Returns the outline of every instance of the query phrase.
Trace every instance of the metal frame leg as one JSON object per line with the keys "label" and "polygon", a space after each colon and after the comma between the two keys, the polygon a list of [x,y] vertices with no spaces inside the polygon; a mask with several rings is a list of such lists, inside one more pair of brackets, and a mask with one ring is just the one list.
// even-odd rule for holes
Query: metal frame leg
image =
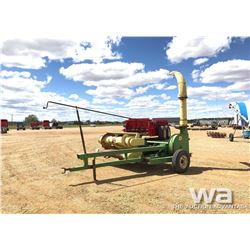
{"label": "metal frame leg", "polygon": [[233,134],[234,136],[236,132],[236,128],[235,127]]}
{"label": "metal frame leg", "polygon": [[94,181],[97,181],[96,174],[96,163],[95,165],[96,158],[93,158],[92,164],[93,170],[93,177]]}

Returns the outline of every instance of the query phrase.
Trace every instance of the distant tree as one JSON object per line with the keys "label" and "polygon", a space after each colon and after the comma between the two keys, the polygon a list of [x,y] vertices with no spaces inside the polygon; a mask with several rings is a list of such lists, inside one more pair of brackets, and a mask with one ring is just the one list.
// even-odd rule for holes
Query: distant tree
{"label": "distant tree", "polygon": [[38,121],[38,117],[36,115],[30,114],[32,115],[28,115],[26,118],[25,116],[24,123],[27,125],[34,121]]}
{"label": "distant tree", "polygon": [[54,117],[51,121],[52,123],[57,122],[57,121]]}

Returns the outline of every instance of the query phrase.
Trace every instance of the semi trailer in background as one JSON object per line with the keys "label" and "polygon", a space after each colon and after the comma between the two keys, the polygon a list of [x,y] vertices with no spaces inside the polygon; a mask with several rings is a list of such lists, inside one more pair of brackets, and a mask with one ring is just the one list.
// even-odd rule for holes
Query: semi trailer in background
{"label": "semi trailer in background", "polygon": [[9,131],[8,124],[8,120],[6,119],[2,119],[0,120],[1,134],[6,133],[7,133],[8,129]]}
{"label": "semi trailer in background", "polygon": [[50,122],[49,120],[45,120],[41,122],[39,121],[34,121],[30,123],[30,126],[32,130],[39,130],[40,128],[49,129],[61,129],[64,127],[57,122]]}

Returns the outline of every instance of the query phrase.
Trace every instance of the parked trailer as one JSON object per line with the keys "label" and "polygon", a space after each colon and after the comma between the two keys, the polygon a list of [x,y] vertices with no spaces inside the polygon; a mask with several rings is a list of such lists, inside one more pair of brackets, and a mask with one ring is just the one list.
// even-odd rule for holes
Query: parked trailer
{"label": "parked trailer", "polygon": [[50,124],[50,121],[49,120],[46,120],[42,121],[35,121],[31,122],[30,126],[32,130],[36,129],[39,130],[41,128],[47,129],[51,129],[52,128]]}
{"label": "parked trailer", "polygon": [[1,134],[6,133],[7,133],[8,129],[9,131],[8,124],[8,120],[6,119],[1,119],[0,122],[1,130]]}
{"label": "parked trailer", "polygon": [[30,123],[30,126],[32,130],[39,130],[41,126],[41,122],[37,121],[34,121]]}
{"label": "parked trailer", "polygon": [[[184,173],[189,169],[191,153],[189,151],[189,137],[187,127],[187,108],[186,104],[187,96],[185,79],[180,72],[175,71],[170,74],[176,77],[178,84],[178,93],[180,101],[180,123],[176,127],[179,131],[179,133],[170,136],[170,138],[161,140],[158,133],[158,138],[151,138],[148,136],[144,136],[139,132],[107,133],[100,137],[99,141],[102,145],[102,149],[100,149],[95,152],[87,153],[87,152],[78,109],[115,116],[122,118],[131,119],[131,118],[115,114],[99,111],[89,109],[71,105],[50,101],[47,102],[45,109],[48,108],[49,103],[70,107],[76,109],[83,149],[83,153],[77,154],[78,159],[83,160],[83,166],[70,168],[63,168],[64,173],[68,171],[71,172],[89,169],[93,169],[93,177],[96,182],[96,168],[108,166],[117,166],[127,164],[143,163],[148,165],[163,164],[168,162],[172,162],[172,170],[177,173]],[[113,157],[119,160],[97,163],[96,160],[99,157],[103,157],[108,158]]]}
{"label": "parked trailer", "polygon": [[51,129],[50,123],[49,120],[43,120],[45,121],[41,122],[41,126],[42,125],[44,129]]}

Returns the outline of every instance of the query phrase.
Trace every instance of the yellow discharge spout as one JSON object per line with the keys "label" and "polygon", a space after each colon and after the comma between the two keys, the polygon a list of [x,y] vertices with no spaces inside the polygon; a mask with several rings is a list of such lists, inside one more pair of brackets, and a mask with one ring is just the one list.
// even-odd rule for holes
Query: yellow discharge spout
{"label": "yellow discharge spout", "polygon": [[187,125],[187,106],[186,102],[187,97],[186,82],[183,76],[180,72],[176,71],[174,71],[169,74],[175,76],[176,80],[177,78],[178,86],[178,96],[180,100],[180,124],[179,122],[180,127],[186,127]]}

